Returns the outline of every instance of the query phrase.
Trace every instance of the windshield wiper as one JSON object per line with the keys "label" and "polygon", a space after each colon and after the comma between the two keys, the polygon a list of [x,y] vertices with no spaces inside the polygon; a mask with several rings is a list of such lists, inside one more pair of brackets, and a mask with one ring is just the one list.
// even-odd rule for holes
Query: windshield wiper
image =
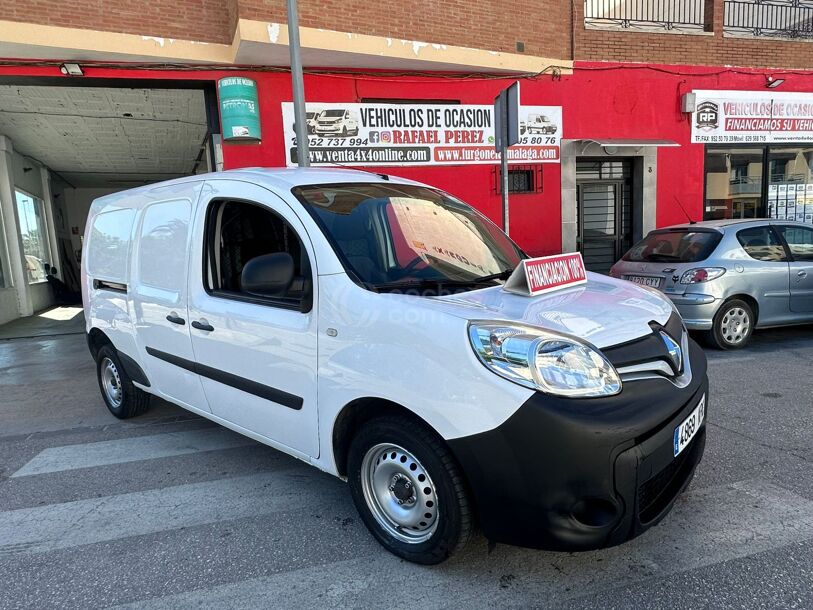
{"label": "windshield wiper", "polygon": [[373,289],[395,289],[402,288],[406,289],[413,288],[440,288],[444,286],[454,286],[459,287],[463,286],[478,285],[487,282],[500,279],[507,279],[513,273],[513,269],[507,269],[498,273],[466,279],[434,278],[426,278],[414,280],[399,281],[376,283],[368,283]]}
{"label": "windshield wiper", "polygon": [[663,262],[678,261],[682,260],[681,256],[669,254],[661,253],[649,254],[645,259],[646,262]]}

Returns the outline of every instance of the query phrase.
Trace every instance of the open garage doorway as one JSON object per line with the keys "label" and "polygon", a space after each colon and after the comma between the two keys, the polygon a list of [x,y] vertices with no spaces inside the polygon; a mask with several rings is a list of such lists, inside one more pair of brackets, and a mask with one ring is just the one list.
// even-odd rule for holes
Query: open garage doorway
{"label": "open garage doorway", "polygon": [[[212,143],[219,126],[213,82],[94,79],[41,81],[29,77],[17,82],[0,81],[0,162],[6,165],[5,179],[0,166],[0,199],[2,204],[3,239],[0,243],[0,322],[30,314],[77,295],[84,228],[91,201],[103,195],[155,182],[214,170],[215,159]],[[12,287],[17,296],[16,303],[7,294]]]}

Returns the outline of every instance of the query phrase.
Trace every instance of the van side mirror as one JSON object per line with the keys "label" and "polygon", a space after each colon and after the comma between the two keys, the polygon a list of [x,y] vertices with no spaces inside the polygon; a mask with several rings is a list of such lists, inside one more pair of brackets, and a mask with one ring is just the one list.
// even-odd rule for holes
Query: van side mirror
{"label": "van side mirror", "polygon": [[241,272],[241,287],[242,291],[255,296],[266,297],[284,296],[290,288],[294,278],[294,261],[290,254],[282,252],[258,256],[248,261]]}

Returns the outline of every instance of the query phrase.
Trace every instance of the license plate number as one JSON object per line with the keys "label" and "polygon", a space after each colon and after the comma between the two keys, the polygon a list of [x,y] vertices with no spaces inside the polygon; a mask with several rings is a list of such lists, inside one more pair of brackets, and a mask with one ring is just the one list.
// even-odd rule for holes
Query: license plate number
{"label": "license plate number", "polygon": [[705,415],[706,398],[704,394],[697,406],[692,412],[674,431],[673,443],[674,447],[674,455],[676,458],[692,440],[700,428],[704,420]]}
{"label": "license plate number", "polygon": [[637,284],[656,288],[660,288],[662,278],[658,277],[646,276],[627,276],[627,280]]}

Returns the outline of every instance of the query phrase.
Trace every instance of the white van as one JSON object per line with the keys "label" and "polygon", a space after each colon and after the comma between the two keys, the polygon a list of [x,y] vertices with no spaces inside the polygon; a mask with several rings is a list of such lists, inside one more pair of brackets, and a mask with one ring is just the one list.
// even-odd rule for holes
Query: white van
{"label": "white van", "polygon": [[101,393],[112,414],[123,419],[144,412],[153,394],[347,480],[360,514],[373,535],[390,551],[410,561],[437,564],[461,548],[476,525],[491,541],[558,550],[585,550],[618,544],[637,535],[662,518],[691,479],[705,445],[706,361],[667,298],[626,281],[590,274],[586,282],[535,296],[512,293],[502,282],[531,261],[496,225],[452,195],[411,181],[357,171],[318,169],[254,169],[195,176],[102,197],[92,204],[86,230],[82,280],[89,347],[97,363]]}

